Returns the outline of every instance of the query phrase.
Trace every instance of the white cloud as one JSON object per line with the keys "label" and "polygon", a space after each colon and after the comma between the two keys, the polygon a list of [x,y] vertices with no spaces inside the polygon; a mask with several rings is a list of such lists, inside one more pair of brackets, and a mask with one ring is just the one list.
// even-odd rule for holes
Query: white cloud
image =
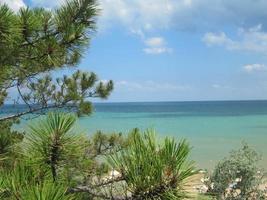
{"label": "white cloud", "polygon": [[203,42],[207,44],[205,45],[212,46],[222,46],[229,50],[233,50],[246,51],[260,53],[267,54],[267,32],[263,31],[262,25],[261,24],[254,27],[248,29],[240,28],[237,33],[237,35],[238,39],[232,39],[227,36],[224,32],[218,33],[212,33],[210,32],[205,34],[203,38]]}
{"label": "white cloud", "polygon": [[144,42],[146,46],[147,47],[142,50],[147,54],[156,54],[171,53],[172,51],[172,49],[168,47],[167,48],[167,44],[164,38],[162,37],[152,37],[147,39]]}
{"label": "white cloud", "polygon": [[100,6],[102,9],[101,24],[108,26],[112,24],[121,24],[125,26],[129,29],[139,29],[147,31],[170,28],[171,27],[182,30],[203,30],[212,28],[216,28],[223,25],[232,26],[232,25],[240,27],[241,26],[248,27],[260,23],[265,23],[262,25],[267,25],[267,15],[266,10],[267,4],[267,0],[237,0],[233,1],[217,0],[144,0],[100,0]]}
{"label": "white cloud", "polygon": [[23,1],[24,0],[0,0],[0,4],[7,4],[12,10],[17,11],[22,7],[25,7],[25,5]]}
{"label": "white cloud", "polygon": [[224,32],[218,33],[213,33],[209,32],[205,34],[202,40],[206,43],[206,45],[210,46],[217,45],[224,45],[229,46],[232,42],[226,35]]}
{"label": "white cloud", "polygon": [[[148,54],[158,54],[169,53],[173,50],[166,46],[165,38],[160,37],[156,37],[146,38],[146,32],[153,29],[166,28],[169,26],[169,21],[174,11],[173,7],[173,3],[165,0],[148,0],[144,1],[140,0],[99,0],[99,6],[101,10],[101,14],[99,18],[99,22],[100,30],[106,29],[115,24],[118,24],[118,22],[123,25],[132,33],[139,36],[145,44],[143,51]],[[48,8],[52,8],[60,5],[64,0],[57,1],[53,0],[31,0],[33,6],[42,6]],[[185,6],[189,6],[191,0],[182,0],[181,3]]]}
{"label": "white cloud", "polygon": [[[98,24],[100,30],[104,30],[111,27],[118,26],[122,26],[132,33],[139,35],[142,40],[159,30],[169,29],[193,31],[208,31],[224,27],[244,27],[244,29],[240,29],[238,33],[239,39],[238,40],[231,38],[223,32],[218,33],[208,32],[203,39],[205,43],[211,46],[216,45],[224,46],[230,50],[241,50],[261,52],[266,52],[267,46],[267,34],[261,26],[255,27],[251,29],[246,28],[256,24],[260,24],[267,29],[267,14],[266,10],[267,4],[267,0],[237,0],[233,1],[217,0],[189,0],[99,0],[99,7],[102,9]],[[32,6],[42,6],[51,8],[59,5],[63,0],[31,0]],[[155,54],[170,52],[168,47],[149,48],[148,46],[143,49],[144,53]],[[23,1],[21,0],[13,0],[16,1]],[[11,0],[4,0],[11,2]]]}
{"label": "white cloud", "polygon": [[147,39],[145,42],[145,44],[148,46],[158,47],[156,46],[164,46],[166,42],[165,42],[164,38],[160,37],[154,37]]}
{"label": "white cloud", "polygon": [[[151,33],[155,34],[155,32],[160,30],[169,29],[192,31],[208,31],[224,27],[245,27],[238,30],[238,39],[230,38],[226,33],[222,32],[217,33],[209,32],[203,37],[203,41],[210,46],[223,46],[229,50],[241,50],[265,53],[267,49],[267,34],[262,27],[267,28],[267,13],[265,9],[267,6],[267,0],[261,0],[237,0],[233,1],[217,0],[209,1],[211,0],[124,0],[100,0],[100,6],[102,9],[102,14],[99,21],[100,30],[116,25],[124,26],[129,31],[140,36],[144,40],[147,35],[151,36]],[[148,54],[160,54],[172,51],[167,47],[157,47],[152,48],[147,46],[142,50]],[[263,24],[255,27],[254,28],[255,24]]]}
{"label": "white cloud", "polygon": [[143,51],[147,54],[159,54],[168,53],[172,52],[172,49],[163,47],[154,47],[152,48],[144,48]]}
{"label": "white cloud", "polygon": [[168,91],[185,91],[191,89],[191,87],[187,85],[180,85],[169,83],[161,83],[153,81],[137,82],[122,81],[118,81],[114,83],[116,88],[125,89],[129,91],[142,91],[149,92]]}
{"label": "white cloud", "polygon": [[261,64],[247,64],[249,65],[244,65],[243,68],[244,71],[248,73],[250,73],[260,71],[266,71],[267,69],[265,65]]}
{"label": "white cloud", "polygon": [[[102,9],[98,24],[100,30],[119,25],[125,27],[127,31],[138,35],[143,41],[148,36],[155,34],[159,30],[170,29],[196,31],[208,31],[224,27],[245,27],[238,30],[238,39],[234,39],[230,37],[226,33],[222,32],[217,33],[211,32],[206,33],[202,40],[209,46],[223,46],[230,50],[241,50],[265,53],[267,49],[267,32],[264,30],[267,29],[267,14],[266,10],[267,4],[267,0],[237,0],[233,1],[217,0],[209,1],[211,0],[122,0],[99,0],[99,7]],[[55,7],[61,4],[65,0],[31,0],[31,5],[36,6],[43,6],[49,8]],[[151,48],[147,46],[142,50],[149,54],[158,54],[171,52],[171,49],[165,46]],[[23,0],[0,0],[2,2],[6,2],[13,5],[14,9],[17,9],[16,2],[22,5]],[[256,24],[263,24],[258,26],[248,29]]]}
{"label": "white cloud", "polygon": [[101,24],[104,24],[104,26],[109,26],[114,21],[123,25],[130,29],[139,30],[139,29],[144,30],[149,30],[161,28],[166,28],[169,26],[171,18],[175,11],[174,6],[172,1],[160,0],[145,0],[147,1],[139,0],[100,0],[100,6],[102,10],[102,15],[100,19]]}
{"label": "white cloud", "polygon": [[[242,26],[247,27],[255,24],[262,23],[267,26],[267,14],[266,10],[267,4],[267,0],[235,0],[233,1],[217,0],[142,0],[99,0],[99,4],[102,11],[100,18],[100,27],[107,27],[119,24],[123,25],[129,29],[148,31],[169,28],[174,26],[176,29],[185,30],[194,30],[199,29],[203,30],[216,27],[223,25],[236,26]],[[31,5],[36,6],[42,6],[48,8],[52,8],[57,6],[66,0],[30,0]],[[14,2],[22,2],[22,0],[0,0],[13,3]]]}

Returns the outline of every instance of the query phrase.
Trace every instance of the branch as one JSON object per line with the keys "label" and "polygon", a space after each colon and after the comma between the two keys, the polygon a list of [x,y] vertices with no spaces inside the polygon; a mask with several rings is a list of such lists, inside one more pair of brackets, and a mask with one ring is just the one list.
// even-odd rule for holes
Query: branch
{"label": "branch", "polygon": [[[94,86],[96,81],[93,74],[85,73],[81,73],[78,71],[70,78],[62,78],[62,86],[58,81],[57,84],[59,85],[52,84],[52,77],[46,76],[42,79],[37,79],[35,83],[33,82],[27,86],[31,92],[24,96],[21,89],[22,82],[26,79],[20,79],[14,80],[14,85],[23,101],[27,105],[28,109],[27,111],[15,113],[7,116],[0,117],[0,122],[6,120],[17,118],[30,113],[35,113],[46,109],[55,108],[61,108],[65,107],[69,109],[76,108],[80,112],[85,112],[81,114],[89,114],[90,110],[90,105],[86,104],[85,100],[89,98],[106,98],[109,94],[112,89],[109,85],[106,86],[102,84],[100,90],[98,85]],[[31,81],[33,77],[29,76],[27,81]],[[34,93],[34,95],[31,94]]]}
{"label": "branch", "polygon": [[56,104],[52,105],[43,107],[35,108],[30,109],[24,112],[22,112],[15,114],[7,116],[2,117],[0,118],[0,122],[7,120],[8,120],[21,117],[22,116],[28,114],[33,113],[47,109],[57,108],[61,108],[66,104],[62,105],[59,105]]}
{"label": "branch", "polygon": [[104,145],[105,148],[100,150],[100,151],[97,152],[90,156],[90,159],[95,159],[97,157],[102,156],[106,156],[110,154],[111,153],[115,153],[120,151],[124,148],[121,147],[117,148],[114,150],[114,146],[110,145],[108,147]]}
{"label": "branch", "polygon": [[133,198],[127,195],[115,195],[117,196],[112,195],[112,198],[109,196],[102,194],[94,190],[97,189],[100,187],[107,186],[107,185],[122,181],[125,179],[121,176],[119,177],[113,180],[113,178],[98,184],[90,186],[78,186],[74,188],[69,188],[67,193],[87,193],[95,197],[98,197],[104,199],[122,200],[130,200]]}
{"label": "branch", "polygon": [[32,109],[30,105],[26,100],[23,95],[20,89],[20,85],[21,85],[18,81],[17,86],[17,90],[20,96],[24,103],[28,106],[29,110],[31,110]]}
{"label": "branch", "polygon": [[[36,108],[32,108],[30,105],[30,109],[24,112],[17,113],[12,115],[6,116],[0,118],[0,122],[7,120],[18,118],[24,115],[28,114],[33,113],[47,109],[56,108],[62,108],[68,104],[68,103],[72,101],[71,100],[67,100],[69,101],[66,101],[62,103],[61,104],[61,105],[54,103],[56,104],[44,106]],[[90,94],[85,97],[86,98],[93,97],[95,97]],[[72,107],[76,107],[74,106],[68,105],[70,106],[66,106],[70,108]]]}

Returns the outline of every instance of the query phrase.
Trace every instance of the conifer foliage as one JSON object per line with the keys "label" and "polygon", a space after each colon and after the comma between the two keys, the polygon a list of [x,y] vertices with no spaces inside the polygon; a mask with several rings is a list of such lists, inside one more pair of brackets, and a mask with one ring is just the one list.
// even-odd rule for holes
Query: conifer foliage
{"label": "conifer foliage", "polygon": [[[97,2],[93,0],[68,0],[55,10],[47,10],[43,8],[21,8],[18,12],[14,12],[5,5],[0,5],[0,109],[3,109],[11,91],[17,90],[18,99],[13,99],[16,103],[25,103],[25,109],[16,113],[10,113],[0,116],[0,199],[15,200],[60,200],[111,199],[115,200],[140,199],[181,199],[185,197],[184,186],[186,179],[196,173],[193,163],[188,161],[190,146],[184,141],[177,143],[171,139],[166,139],[163,144],[157,143],[154,134],[148,132],[143,134],[136,130],[127,137],[116,133],[109,135],[104,134],[100,131],[90,139],[74,129],[76,123],[77,115],[69,114],[69,111],[76,112],[79,116],[91,113],[93,109],[89,98],[98,98],[105,99],[111,94],[113,87],[113,81],[100,81],[95,73],[78,71],[69,76],[65,76],[54,79],[51,75],[53,71],[77,66],[90,43],[90,39],[96,28],[96,18],[99,12]],[[46,113],[51,112],[37,119],[37,123],[32,121],[23,134],[12,129],[12,125],[19,122],[22,116],[33,117]]]}
{"label": "conifer foliage", "polygon": [[95,73],[86,73],[78,71],[69,77],[66,76],[53,80],[50,73],[55,70],[64,68],[77,66],[90,43],[91,38],[96,28],[96,18],[98,14],[97,4],[95,0],[68,0],[59,8],[51,11],[43,8],[21,8],[18,12],[14,12],[5,5],[0,4],[0,100],[1,106],[5,101],[11,88],[17,90],[18,98],[16,102],[27,104],[28,108],[24,112],[16,113],[9,116],[1,117],[0,121],[7,119],[12,119],[30,113],[40,113],[50,108],[66,107],[76,111],[80,114],[88,114],[92,111],[90,102],[86,99],[92,97],[105,98],[109,95],[113,88],[113,81],[103,82],[99,81]]}

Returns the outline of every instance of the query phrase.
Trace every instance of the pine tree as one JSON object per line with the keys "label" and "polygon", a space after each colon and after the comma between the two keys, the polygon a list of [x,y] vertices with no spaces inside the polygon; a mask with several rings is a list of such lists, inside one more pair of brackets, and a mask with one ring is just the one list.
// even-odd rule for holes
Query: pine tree
{"label": "pine tree", "polygon": [[6,99],[11,88],[16,89],[19,97],[18,102],[23,102],[28,108],[23,112],[18,113],[0,118],[0,121],[16,118],[29,113],[42,113],[53,108],[67,108],[80,114],[90,114],[92,110],[91,103],[87,99],[91,97],[104,98],[108,97],[113,88],[112,80],[105,83],[98,81],[96,74],[77,71],[70,77],[66,76],[53,80],[49,74],[53,71],[59,69],[73,67],[77,66],[90,43],[91,36],[96,31],[96,18],[99,12],[96,0],[69,0],[59,8],[51,11],[43,8],[21,8],[18,12],[14,12],[5,5],[0,5],[0,105],[4,104]]}

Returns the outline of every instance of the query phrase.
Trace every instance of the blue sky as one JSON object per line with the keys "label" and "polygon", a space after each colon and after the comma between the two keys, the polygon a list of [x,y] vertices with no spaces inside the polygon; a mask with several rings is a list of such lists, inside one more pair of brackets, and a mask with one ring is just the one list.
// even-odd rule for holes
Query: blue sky
{"label": "blue sky", "polygon": [[[103,9],[98,21],[98,33],[93,36],[91,45],[78,68],[83,70],[96,72],[101,80],[113,79],[115,83],[115,89],[108,101],[169,101],[202,100],[229,100],[252,99],[267,99],[267,0],[262,0],[99,0],[99,6]],[[49,0],[0,0],[7,3],[15,10],[22,6],[43,6],[47,8],[53,8],[59,5],[61,1]],[[62,71],[55,72],[55,76],[61,75]],[[73,71],[63,70],[63,73],[68,74]]]}

